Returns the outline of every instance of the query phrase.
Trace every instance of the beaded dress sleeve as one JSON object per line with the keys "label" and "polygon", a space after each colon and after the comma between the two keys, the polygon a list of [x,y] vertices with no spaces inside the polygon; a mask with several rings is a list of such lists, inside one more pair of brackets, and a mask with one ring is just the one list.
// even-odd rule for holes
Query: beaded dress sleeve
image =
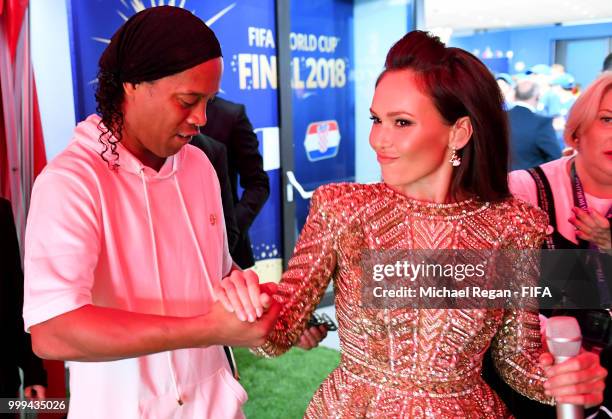
{"label": "beaded dress sleeve", "polygon": [[294,253],[289,261],[287,270],[282,276],[278,291],[275,297],[283,306],[276,324],[264,344],[251,350],[254,354],[268,357],[281,355],[299,340],[313,311],[319,303],[335,271],[337,258],[335,246],[335,234],[338,230],[334,212],[330,211],[335,195],[342,192],[338,185],[319,187],[312,196],[310,211],[295,248]]}
{"label": "beaded dress sleeve", "polygon": [[[492,343],[492,356],[495,367],[500,376],[514,389],[529,398],[548,404],[554,404],[553,398],[545,395],[543,385],[546,378],[545,374],[539,363],[539,356],[543,353],[538,313],[529,302],[522,300],[521,306],[514,309],[509,309],[505,311],[502,323]],[[514,282],[513,289],[519,289],[523,285],[537,285],[539,274],[539,249],[544,238],[547,225],[547,217],[542,211],[525,205],[508,225],[508,233],[504,250],[517,250],[513,254],[516,258],[512,261],[510,270],[511,276],[510,280]]]}

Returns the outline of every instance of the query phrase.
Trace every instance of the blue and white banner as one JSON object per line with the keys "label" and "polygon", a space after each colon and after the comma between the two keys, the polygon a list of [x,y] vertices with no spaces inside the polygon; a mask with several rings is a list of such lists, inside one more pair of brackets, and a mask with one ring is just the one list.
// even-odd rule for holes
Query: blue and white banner
{"label": "blue and white banner", "polygon": [[[352,37],[353,1],[336,0],[320,2],[291,1],[291,28],[290,45],[292,52],[293,120],[294,130],[294,167],[295,177],[305,190],[313,190],[318,186],[332,182],[355,181],[354,84],[348,77],[353,62]],[[300,231],[306,218],[310,202],[296,195],[296,229]]]}

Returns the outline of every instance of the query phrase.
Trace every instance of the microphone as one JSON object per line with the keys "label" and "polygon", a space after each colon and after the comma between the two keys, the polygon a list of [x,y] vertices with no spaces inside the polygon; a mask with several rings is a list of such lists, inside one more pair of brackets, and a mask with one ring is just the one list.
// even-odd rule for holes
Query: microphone
{"label": "microphone", "polygon": [[[556,316],[548,319],[546,325],[546,337],[549,350],[554,357],[555,365],[579,354],[582,340],[580,328],[576,319],[568,316]],[[557,419],[584,419],[584,411],[583,406],[565,403],[557,404],[556,407]]]}

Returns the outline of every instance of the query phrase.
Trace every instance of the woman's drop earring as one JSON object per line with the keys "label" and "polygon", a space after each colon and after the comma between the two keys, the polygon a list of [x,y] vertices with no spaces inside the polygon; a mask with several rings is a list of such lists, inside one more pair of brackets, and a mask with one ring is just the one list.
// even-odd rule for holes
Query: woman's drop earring
{"label": "woman's drop earring", "polygon": [[459,157],[455,148],[453,146],[452,148],[452,153],[451,157],[449,161],[453,167],[457,167],[460,166],[461,162],[461,158]]}

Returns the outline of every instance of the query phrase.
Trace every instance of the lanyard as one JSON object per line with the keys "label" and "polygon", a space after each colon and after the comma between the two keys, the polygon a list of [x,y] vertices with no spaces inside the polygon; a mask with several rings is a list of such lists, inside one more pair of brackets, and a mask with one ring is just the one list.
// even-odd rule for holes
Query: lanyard
{"label": "lanyard", "polygon": [[[611,307],[609,289],[604,272],[600,255],[598,253],[598,247],[593,243],[578,239],[581,248],[587,248],[592,251],[588,253],[594,253],[595,270],[599,292],[601,305],[607,308]],[[572,183],[573,196],[574,200],[574,205],[587,212],[588,212],[588,207],[583,187],[576,172],[575,161],[572,159],[570,170],[570,175]],[[612,217],[612,206],[607,210],[606,218]]]}

